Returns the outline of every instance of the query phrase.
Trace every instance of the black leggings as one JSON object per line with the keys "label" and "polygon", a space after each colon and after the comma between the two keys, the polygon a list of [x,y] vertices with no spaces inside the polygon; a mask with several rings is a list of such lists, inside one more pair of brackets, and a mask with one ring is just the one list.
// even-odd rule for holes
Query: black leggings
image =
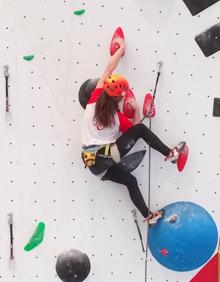
{"label": "black leggings", "polygon": [[[122,157],[128,153],[132,148],[139,138],[141,138],[150,146],[154,149],[158,151],[165,156],[169,156],[170,150],[154,133],[143,124],[140,123],[130,128],[124,133],[120,136],[116,142],[119,151],[121,156]],[[120,169],[115,165],[110,168],[107,171],[104,178],[106,180],[110,180],[117,183],[122,184],[127,186],[129,193],[130,197],[132,201],[136,207],[145,218],[148,216],[148,210],[147,206],[139,189],[136,177],[134,177],[131,173],[127,172],[122,169]]]}

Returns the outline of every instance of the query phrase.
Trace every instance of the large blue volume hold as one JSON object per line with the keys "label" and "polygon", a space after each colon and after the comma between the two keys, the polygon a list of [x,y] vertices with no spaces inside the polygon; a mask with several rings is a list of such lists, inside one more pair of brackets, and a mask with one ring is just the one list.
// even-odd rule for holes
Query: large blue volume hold
{"label": "large blue volume hold", "polygon": [[151,252],[157,261],[165,267],[172,270],[181,272],[193,270],[201,266],[209,260],[213,254],[216,248],[218,240],[218,233],[216,225],[209,213],[202,207],[191,202],[177,202],[169,205],[164,208],[165,214],[163,218],[159,220],[157,225],[149,228],[149,247]]}

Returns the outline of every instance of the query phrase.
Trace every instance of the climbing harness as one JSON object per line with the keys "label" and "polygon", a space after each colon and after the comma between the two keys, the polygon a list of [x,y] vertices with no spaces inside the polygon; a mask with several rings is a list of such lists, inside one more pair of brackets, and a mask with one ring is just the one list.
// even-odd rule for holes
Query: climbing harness
{"label": "climbing harness", "polygon": [[96,145],[84,146],[82,147],[83,149],[81,157],[82,156],[83,163],[84,161],[85,168],[93,166],[96,164],[97,154],[99,150],[104,148],[104,154],[98,154],[101,156],[109,158],[110,146],[112,144],[106,144],[104,145]]}
{"label": "climbing harness", "polygon": [[110,154],[112,158],[116,164],[119,163],[120,163],[121,159],[120,153],[118,149],[118,147],[116,143],[112,143],[110,147],[110,153],[112,154]]}

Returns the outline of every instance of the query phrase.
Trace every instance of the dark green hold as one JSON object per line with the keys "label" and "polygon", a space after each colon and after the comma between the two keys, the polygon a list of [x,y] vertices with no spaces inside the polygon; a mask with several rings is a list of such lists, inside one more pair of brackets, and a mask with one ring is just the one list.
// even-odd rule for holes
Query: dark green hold
{"label": "dark green hold", "polygon": [[26,245],[24,248],[25,251],[30,251],[36,247],[43,241],[45,228],[45,224],[43,222],[39,222],[35,231],[30,240]]}
{"label": "dark green hold", "polygon": [[74,10],[74,14],[77,15],[81,15],[85,13],[85,10],[83,9],[75,11]]}
{"label": "dark green hold", "polygon": [[31,61],[34,57],[34,55],[29,55],[27,56],[23,56],[23,59],[27,61]]}

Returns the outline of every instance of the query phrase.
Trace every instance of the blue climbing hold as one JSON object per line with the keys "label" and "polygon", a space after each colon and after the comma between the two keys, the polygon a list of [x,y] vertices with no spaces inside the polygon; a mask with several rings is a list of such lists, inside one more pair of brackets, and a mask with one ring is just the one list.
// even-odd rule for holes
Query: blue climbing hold
{"label": "blue climbing hold", "polygon": [[176,271],[184,272],[185,271],[190,271],[201,266],[210,259],[216,248],[218,240],[218,233],[216,225],[209,213],[202,207],[191,202],[177,202],[169,205],[164,208],[165,214],[163,218],[159,220],[157,225],[149,228],[149,247],[152,254],[158,262],[167,268]]}

